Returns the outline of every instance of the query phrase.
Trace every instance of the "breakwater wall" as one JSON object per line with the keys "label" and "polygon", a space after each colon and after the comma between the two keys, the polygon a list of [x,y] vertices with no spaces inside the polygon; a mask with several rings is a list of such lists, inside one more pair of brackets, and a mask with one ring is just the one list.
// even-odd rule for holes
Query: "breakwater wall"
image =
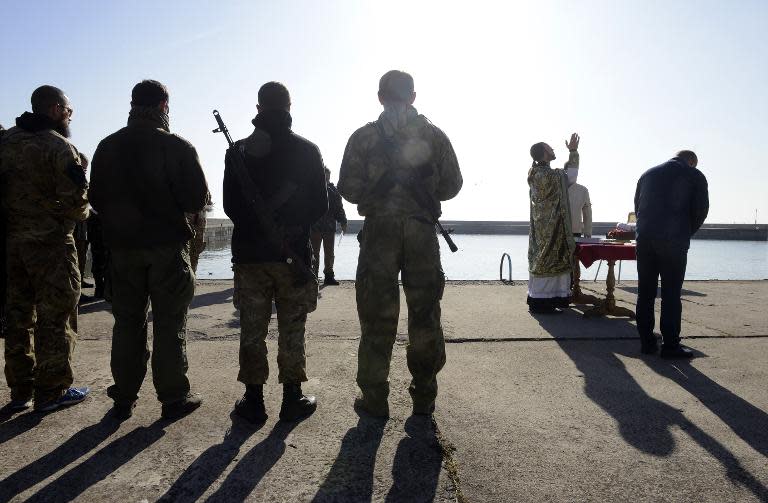
{"label": "breakwater wall", "polygon": [[[761,241],[768,241],[768,224],[704,224],[700,230],[694,235],[693,239],[722,240]],[[525,221],[458,221],[446,220],[441,222],[446,229],[455,234],[506,235],[529,235],[529,222]],[[210,218],[206,231],[206,239],[211,242],[220,243],[224,242],[228,243],[231,239],[233,226],[229,219],[220,219]],[[604,235],[616,226],[616,222],[593,222],[593,235]],[[362,228],[362,220],[349,220],[349,233],[356,233]]]}

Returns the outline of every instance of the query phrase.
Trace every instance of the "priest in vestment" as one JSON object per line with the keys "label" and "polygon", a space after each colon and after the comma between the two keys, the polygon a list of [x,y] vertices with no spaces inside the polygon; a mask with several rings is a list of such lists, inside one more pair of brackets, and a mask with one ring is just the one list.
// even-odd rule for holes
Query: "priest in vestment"
{"label": "priest in vestment", "polygon": [[553,149],[547,144],[542,142],[533,145],[529,150],[534,162],[528,173],[528,182],[530,190],[530,224],[528,257],[529,265],[528,302],[530,313],[554,313],[559,312],[557,308],[567,307],[570,302],[571,273],[575,248],[575,242],[573,237],[568,192],[568,187],[576,182],[578,173],[579,157],[578,151],[579,137],[575,132],[566,144],[570,153],[564,169],[550,168],[550,162],[556,159]]}

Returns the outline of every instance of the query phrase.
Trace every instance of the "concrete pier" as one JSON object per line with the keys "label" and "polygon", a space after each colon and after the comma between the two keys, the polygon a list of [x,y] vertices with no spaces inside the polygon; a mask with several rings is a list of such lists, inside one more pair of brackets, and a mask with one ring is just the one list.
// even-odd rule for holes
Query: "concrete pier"
{"label": "concrete pier", "polygon": [[[768,241],[768,224],[704,224],[700,230],[694,235],[693,239],[759,241]],[[456,234],[518,235],[529,235],[529,222],[525,221],[457,221],[447,220],[441,222],[445,228]],[[229,219],[209,219],[205,237],[217,242],[227,241],[231,240],[232,224]],[[593,235],[604,235],[616,226],[616,222],[593,222]],[[362,228],[362,220],[349,220],[349,233],[356,233]]]}
{"label": "concrete pier", "polygon": [[[640,354],[634,321],[621,318],[582,318],[583,305],[554,316],[530,316],[525,305],[526,285],[491,282],[450,282],[446,287],[442,304],[448,363],[439,375],[439,395],[434,419],[412,416],[406,360],[408,310],[402,305],[391,369],[390,420],[359,417],[353,410],[359,332],[352,281],[322,290],[318,310],[308,316],[306,349],[309,380],[303,390],[318,396],[318,412],[301,423],[279,423],[280,388],[276,378],[276,326],[273,318],[267,342],[272,375],[265,389],[269,418],[265,425],[255,427],[229,415],[243,388],[237,381],[240,314],[232,308],[232,281],[199,281],[188,322],[189,375],[193,388],[204,396],[202,408],[177,422],[161,421],[149,371],[134,417],[120,424],[111,417],[106,388],[112,383],[109,363],[112,317],[104,301],[81,307],[79,343],[73,356],[77,385],[89,385],[94,391],[84,403],[46,415],[3,411],[0,416],[0,501],[107,501],[410,502],[419,501],[500,502],[587,501],[636,502],[768,502],[768,360],[768,319],[765,315],[768,282],[685,282],[682,334],[698,356],[691,361],[669,361]],[[620,283],[616,289],[617,302],[633,309],[636,284]],[[590,284],[590,293],[603,294],[603,287]],[[3,388],[0,400],[8,402],[8,390]]]}

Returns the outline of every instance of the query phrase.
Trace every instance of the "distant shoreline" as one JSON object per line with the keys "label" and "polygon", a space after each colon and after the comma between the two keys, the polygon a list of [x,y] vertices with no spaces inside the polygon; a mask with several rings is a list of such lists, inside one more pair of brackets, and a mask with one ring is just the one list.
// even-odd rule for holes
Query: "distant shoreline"
{"label": "distant shoreline", "polygon": [[[768,224],[725,224],[713,223],[703,225],[701,229],[694,235],[692,239],[723,240],[750,241],[768,241]],[[456,234],[505,235],[529,235],[529,221],[460,221],[446,220],[441,222],[445,228]],[[230,240],[232,224],[229,219],[209,218],[205,237],[217,241]],[[616,222],[593,222],[593,235],[604,235],[616,226]],[[350,220],[348,233],[357,233],[362,227],[362,220]]]}

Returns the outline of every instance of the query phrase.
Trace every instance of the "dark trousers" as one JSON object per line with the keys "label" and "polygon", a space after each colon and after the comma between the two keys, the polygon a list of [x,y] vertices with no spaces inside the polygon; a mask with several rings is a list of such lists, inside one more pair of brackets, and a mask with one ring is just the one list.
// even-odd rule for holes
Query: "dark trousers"
{"label": "dark trousers", "polygon": [[115,385],[108,388],[108,395],[117,402],[131,402],[136,400],[147,370],[150,353],[148,346],[148,311],[151,300],[153,316],[153,351],[151,355],[154,387],[161,402],[173,402],[184,398],[191,388],[186,374],[188,368],[186,349],[186,324],[188,307],[194,295],[195,278],[190,266],[188,251],[184,243],[132,249],[111,250],[110,274],[112,285],[112,310],[115,321],[113,332],[111,356],[111,367]]}
{"label": "dark trousers", "polygon": [[659,278],[661,278],[661,314],[660,327],[664,344],[670,346],[677,346],[680,340],[681,320],[681,294],[687,261],[688,242],[679,242],[664,240],[637,240],[638,295],[636,309],[636,318],[638,331],[641,338],[646,340],[652,338],[655,324],[654,307]]}
{"label": "dark trousers", "polygon": [[333,265],[334,265],[334,246],[335,232],[319,232],[313,231],[310,236],[314,257],[314,270],[315,276],[318,276],[319,268],[320,248],[322,243],[324,258],[324,276],[332,278],[334,277]]}

